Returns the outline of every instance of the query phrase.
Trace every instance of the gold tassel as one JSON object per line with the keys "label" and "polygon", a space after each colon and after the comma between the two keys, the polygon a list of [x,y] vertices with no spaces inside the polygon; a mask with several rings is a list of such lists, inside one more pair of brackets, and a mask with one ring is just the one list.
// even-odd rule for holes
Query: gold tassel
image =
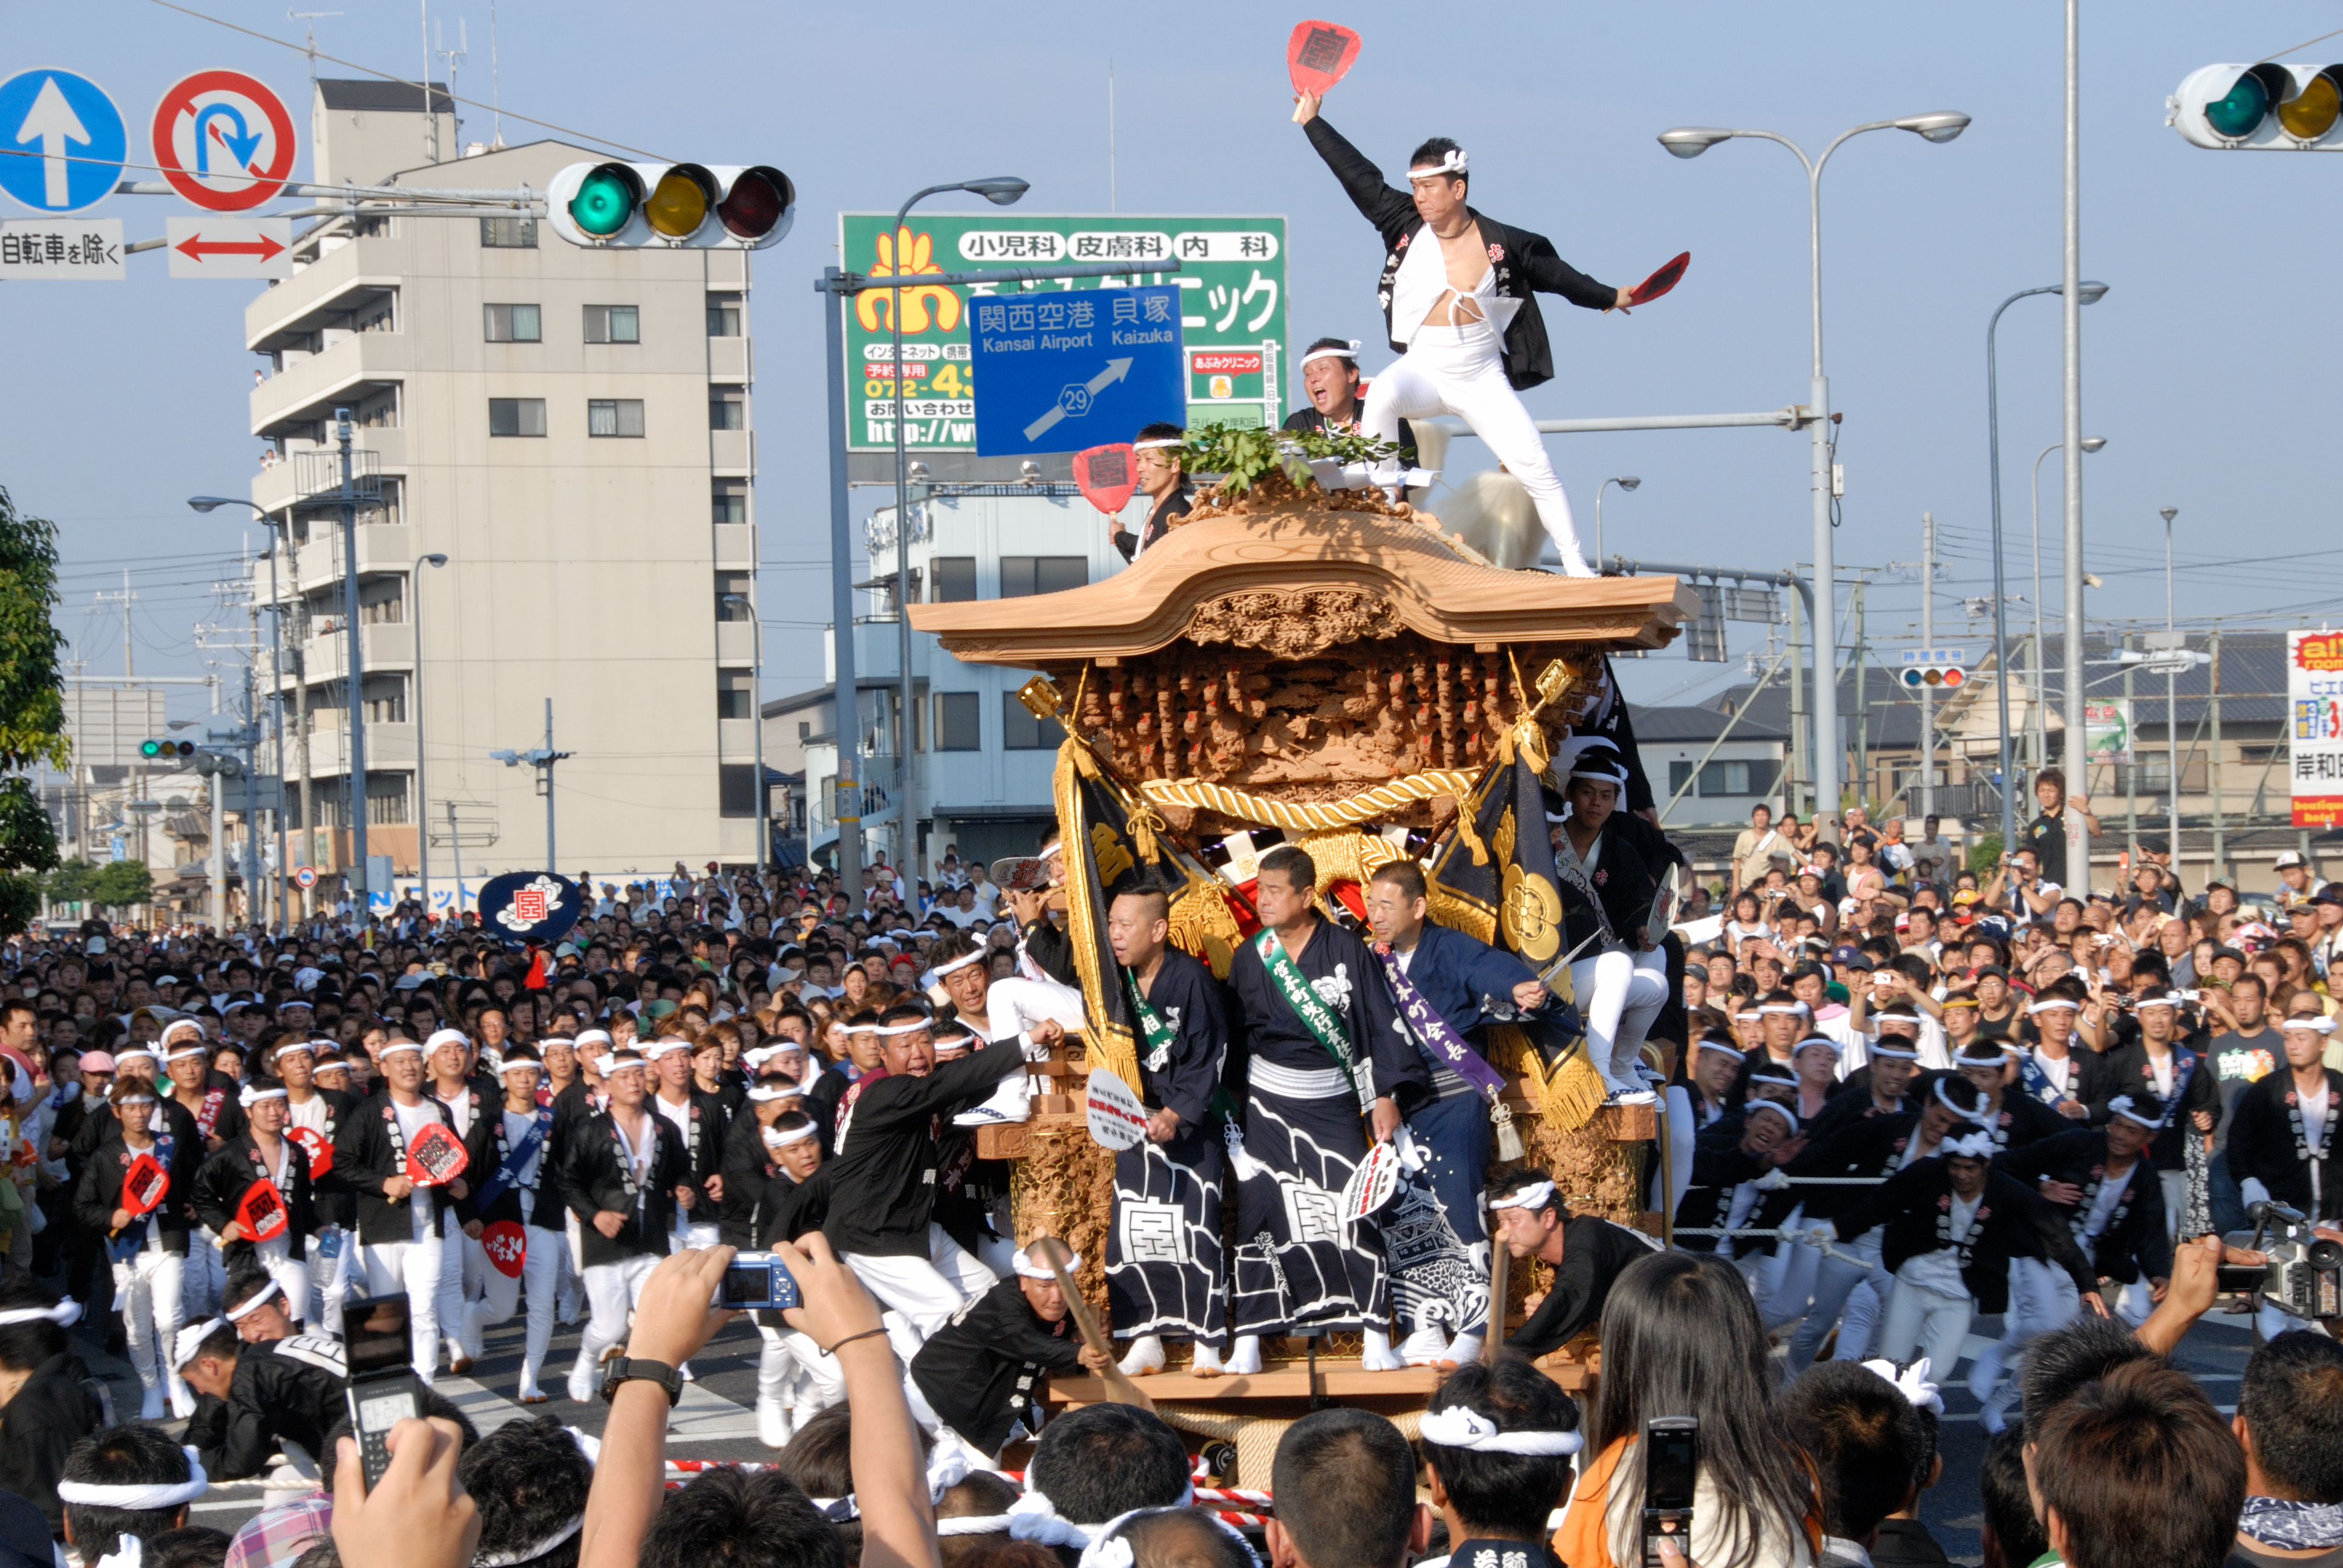
{"label": "gold tassel", "polygon": [[1574,1050],[1546,1076],[1540,1089],[1539,1109],[1542,1124],[1552,1132],[1570,1133],[1585,1125],[1607,1098],[1607,1089],[1600,1074],[1588,1059],[1583,1047]]}
{"label": "gold tassel", "polygon": [[1159,831],[1169,832],[1168,823],[1144,797],[1125,797],[1127,821],[1140,859],[1151,865],[1161,857],[1156,836]]}

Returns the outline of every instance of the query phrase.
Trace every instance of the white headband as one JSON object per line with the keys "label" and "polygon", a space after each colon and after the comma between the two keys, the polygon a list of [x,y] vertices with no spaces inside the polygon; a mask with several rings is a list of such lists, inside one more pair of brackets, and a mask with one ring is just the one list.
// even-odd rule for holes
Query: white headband
{"label": "white headband", "polygon": [[2136,1102],[2131,1095],[2118,1095],[2107,1102],[2109,1111],[2152,1131],[2160,1130],[2163,1124],[2162,1118],[2151,1119],[2135,1107]]}
{"label": "white headband", "polygon": [[55,1491],[61,1502],[78,1505],[107,1507],[130,1512],[144,1512],[176,1507],[196,1501],[206,1492],[210,1483],[194,1447],[182,1448],[186,1457],[190,1476],[185,1483],[165,1483],[106,1484],[69,1481],[59,1481]]}
{"label": "white headband", "polygon": [[989,957],[987,950],[980,948],[976,950],[934,967],[932,972],[938,979]]}
{"label": "white headband", "polygon": [[2324,1036],[2334,1032],[2336,1027],[2332,1019],[2323,1016],[2290,1017],[2283,1020],[2280,1026],[2282,1030],[2302,1030]]}
{"label": "white headband", "polygon": [[1317,349],[1306,354],[1300,363],[1302,367],[1315,361],[1331,358],[1337,358],[1356,364],[1361,347],[1361,340],[1349,340],[1347,348],[1330,347]]}
{"label": "white headband", "polygon": [[[769,1148],[778,1149],[798,1141],[812,1138],[816,1135],[817,1126],[809,1121],[805,1126],[779,1131],[769,1129],[762,1130],[759,1136]],[[755,1091],[750,1096],[755,1099]]]}
{"label": "white headband", "polygon": [[203,1322],[188,1324],[179,1330],[173,1346],[170,1364],[172,1372],[176,1372],[191,1362],[197,1353],[203,1342],[217,1330],[227,1325],[229,1320],[224,1317],[215,1317]]}
{"label": "white headband", "polygon": [[903,1024],[872,1028],[870,1031],[881,1037],[899,1037],[933,1030],[936,1026],[933,1020],[921,1020]]}
{"label": "white headband", "polygon": [[1033,1541],[1045,1546],[1071,1546],[1085,1549],[1090,1543],[1092,1533],[1062,1518],[1046,1494],[1029,1490],[1012,1506],[1008,1516],[1008,1531],[1013,1540]]}
{"label": "white headband", "polygon": [[1905,1036],[1883,1036],[1868,1049],[1872,1057],[1887,1057],[1899,1060],[1916,1060],[1918,1056],[1916,1042]]}
{"label": "white headband", "polygon": [[168,1052],[165,1059],[166,1063],[189,1057],[203,1057],[207,1055],[209,1048],[206,1044],[200,1043],[194,1046],[187,1047]]}
{"label": "white headband", "polygon": [[238,1307],[227,1311],[224,1316],[228,1322],[238,1322],[282,1292],[277,1281],[270,1279],[261,1289]]}
{"label": "white headband", "polygon": [[598,1029],[589,1029],[578,1034],[572,1043],[574,1048],[581,1049],[589,1043],[613,1044],[612,1037],[608,1031]]}
{"label": "white headband", "polygon": [[1435,175],[1465,175],[1468,169],[1468,156],[1463,148],[1450,148],[1444,154],[1441,163],[1410,167],[1408,173],[1410,179]]}
{"label": "white headband", "polygon": [[1419,1422],[1419,1437],[1436,1446],[1534,1456],[1564,1456],[1578,1452],[1584,1442],[1580,1432],[1550,1430],[1503,1432],[1491,1419],[1464,1406],[1452,1406],[1443,1411],[1424,1412]]}
{"label": "white headband", "polygon": [[1947,1093],[1947,1085],[1954,1081],[1950,1076],[1936,1078],[1934,1084],[1934,1096],[1939,1103],[1965,1121],[1974,1121],[1977,1113],[1963,1107],[1954,1101]]}
{"label": "white headband", "polygon": [[45,1321],[69,1327],[82,1317],[82,1309],[79,1302],[67,1297],[51,1307],[16,1309],[0,1312],[0,1328],[31,1322]]}
{"label": "white headband", "polygon": [[621,1070],[648,1069],[649,1063],[639,1056],[623,1059],[613,1053],[599,1057],[596,1063],[597,1070],[606,1079],[617,1071]]}
{"label": "white headband", "polygon": [[1698,1049],[1714,1051],[1737,1059],[1745,1055],[1743,1050],[1728,1040],[1720,1040],[1704,1038],[1698,1044]]}
{"label": "white headband", "polygon": [[1944,1412],[1944,1404],[1936,1384],[1926,1380],[1931,1365],[1928,1358],[1921,1357],[1899,1376],[1893,1362],[1882,1359],[1859,1363],[1896,1387],[1915,1408],[1927,1409],[1941,1416]]}
{"label": "white headband", "polygon": [[[1026,1249],[1019,1248],[1013,1255],[1012,1263],[1014,1272],[1021,1277],[1042,1281],[1053,1280],[1056,1276],[1052,1271],[1031,1259]],[[1079,1253],[1072,1253],[1065,1266],[1066,1271],[1070,1276],[1080,1267],[1082,1260]]]}
{"label": "white headband", "polygon": [[1769,1110],[1780,1115],[1788,1124],[1793,1132],[1797,1131],[1798,1122],[1796,1115],[1789,1107],[1780,1101],[1758,1098],[1748,1102],[1746,1113],[1761,1110]]}
{"label": "white headband", "polygon": [[1160,437],[1132,442],[1133,451],[1148,449],[1179,447],[1185,447],[1184,436],[1181,437]]}
{"label": "white headband", "polygon": [[1531,1183],[1504,1197],[1488,1200],[1487,1208],[1493,1211],[1509,1209],[1543,1210],[1552,1201],[1555,1191],[1554,1183],[1549,1180]]}
{"label": "white headband", "polygon": [[1843,1048],[1838,1041],[1826,1035],[1815,1034],[1805,1037],[1798,1041],[1793,1049],[1793,1057],[1811,1045],[1827,1048],[1835,1057],[1843,1053]]}
{"label": "white headband", "polygon": [[694,1048],[692,1040],[683,1037],[668,1037],[653,1042],[643,1053],[647,1060],[656,1060],[665,1055],[679,1050],[690,1053]]}
{"label": "white headband", "polygon": [[2029,1015],[2038,1014],[2056,1009],[2079,1010],[2080,1004],[2072,999],[2064,997],[2055,997],[2038,1000],[2030,1003],[2026,1010]]}
{"label": "white headband", "polygon": [[1995,1142],[1991,1131],[1979,1128],[1961,1137],[1946,1139],[1940,1145],[1940,1152],[1946,1155],[1984,1160],[1990,1160],[1996,1152]]}
{"label": "white headband", "polygon": [[500,1059],[498,1064],[498,1074],[500,1078],[505,1073],[518,1068],[524,1068],[543,1071],[543,1062],[537,1058],[516,1055]]}
{"label": "white headband", "polygon": [[2179,1004],[2179,999],[2167,990],[2147,994],[2136,1000],[2135,1008],[2160,1007],[2176,1010]]}
{"label": "white headband", "polygon": [[1784,1002],[1763,1003],[1756,1010],[1761,1014],[1785,1014],[1796,1016],[1806,1016],[1810,1010],[1807,1005],[1802,1001]]}
{"label": "white headband", "polygon": [[247,1084],[239,1092],[239,1104],[246,1109],[251,1108],[263,1100],[274,1098],[278,1099],[288,1099],[287,1091],[283,1086],[270,1087],[260,1087]]}
{"label": "white headband", "polygon": [[582,1513],[545,1538],[509,1551],[478,1553],[472,1561],[472,1568],[505,1568],[542,1556],[577,1534],[582,1527],[584,1517]]}
{"label": "white headband", "polygon": [[113,1053],[117,1068],[124,1062],[130,1060],[146,1060],[159,1065],[162,1059],[153,1050],[143,1049],[128,1049]]}
{"label": "white headband", "polygon": [[423,1053],[424,1048],[418,1043],[409,1040],[399,1040],[386,1042],[377,1052],[377,1059],[386,1059],[390,1055],[404,1052]]}
{"label": "white headband", "polygon": [[468,1047],[471,1043],[468,1036],[460,1030],[450,1028],[443,1028],[430,1035],[426,1044],[426,1051],[434,1052],[443,1045],[452,1043],[457,1045]]}
{"label": "white headband", "polygon": [[167,1045],[176,1031],[184,1030],[191,1031],[200,1040],[203,1035],[203,1027],[193,1020],[178,1019],[167,1023],[161,1031],[159,1038],[161,1043]]}

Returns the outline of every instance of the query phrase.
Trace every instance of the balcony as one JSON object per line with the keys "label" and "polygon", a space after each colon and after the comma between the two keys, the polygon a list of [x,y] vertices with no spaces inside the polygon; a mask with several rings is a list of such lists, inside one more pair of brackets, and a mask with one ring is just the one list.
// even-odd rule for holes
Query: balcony
{"label": "balcony", "polygon": [[[356,528],[360,575],[403,574],[411,571],[417,550],[413,528],[409,525],[377,524]],[[344,572],[337,523],[317,534],[297,552],[298,592],[312,593],[342,581]]]}
{"label": "balcony", "polygon": [[718,473],[748,474],[754,468],[753,432],[745,430],[710,430],[711,466]]}
{"label": "balcony", "polygon": [[303,357],[252,388],[249,402],[252,433],[262,436],[281,434],[287,426],[327,417],[336,405],[353,405],[407,377],[412,357],[406,335],[384,332],[353,333],[322,352]]}
{"label": "balcony", "polygon": [[[369,722],[366,727],[367,766],[369,772],[413,770],[416,761],[415,727],[410,723]],[[310,741],[310,769],[313,777],[334,777],[347,774],[348,763],[344,724],[347,715],[337,709],[313,711]],[[297,770],[297,757],[288,734],[287,770]]]}
{"label": "balcony", "polygon": [[711,380],[746,383],[750,377],[751,357],[749,346],[750,340],[745,337],[712,337],[709,340],[709,374]]}
{"label": "balcony", "polygon": [[[361,650],[366,670],[412,669],[415,661],[413,628],[406,623],[373,623],[361,626]],[[302,648],[307,678],[310,683],[341,679],[346,673],[346,639],[337,628],[332,634],[311,637]]]}
{"label": "balcony", "polygon": [[753,763],[756,756],[755,721],[748,719],[719,719],[718,723],[719,760],[724,762]]}
{"label": "balcony", "polygon": [[716,624],[716,658],[719,665],[739,668],[753,668],[756,656],[756,628],[752,622],[743,619],[731,621],[719,620]]}
{"label": "balcony", "polygon": [[[894,681],[900,679],[900,624],[894,617],[858,619],[853,627],[855,674],[858,684],[874,681]],[[911,673],[915,682],[924,681],[928,675],[928,658],[933,638],[915,631],[912,638]],[[834,684],[837,676],[829,638],[825,638],[825,679]]]}
{"label": "balcony", "polygon": [[718,569],[753,570],[757,568],[755,534],[752,525],[721,523],[714,525],[714,561]]}
{"label": "balcony", "polygon": [[[867,820],[882,816],[892,809],[901,776],[900,759],[892,755],[877,755],[861,758],[857,765],[856,791],[847,798],[850,804],[859,796],[860,810],[855,813]],[[834,776],[820,779],[820,791],[809,803],[809,822],[810,833],[818,839],[836,836],[840,797]]]}
{"label": "balcony", "polygon": [[[307,499],[317,481],[307,462],[297,460],[300,453],[337,450],[333,444],[288,438],[287,458],[259,471],[251,481],[250,496],[253,502],[273,513]],[[375,471],[406,472],[407,463],[405,429],[395,427],[359,427],[354,433],[354,447],[371,458]],[[337,476],[325,486],[330,490]]]}

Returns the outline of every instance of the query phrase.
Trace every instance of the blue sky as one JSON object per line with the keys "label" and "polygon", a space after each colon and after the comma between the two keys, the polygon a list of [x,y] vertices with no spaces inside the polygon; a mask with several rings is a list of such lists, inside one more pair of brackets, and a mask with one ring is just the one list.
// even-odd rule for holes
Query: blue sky
{"label": "blue sky", "polygon": [[[1940,521],[1939,638],[1967,627],[1958,601],[1987,592],[1983,327],[2004,296],[2059,276],[2061,8],[2056,3],[1513,7],[1504,17],[1348,0],[1326,12],[1366,40],[1327,117],[1392,170],[1424,135],[1452,134],[1472,150],[1476,206],[1552,237],[1565,258],[1607,282],[1630,282],[1683,248],[1694,262],[1675,295],[1624,321],[1547,303],[1559,375],[1528,399],[1540,417],[1769,409],[1804,397],[1807,332],[1805,176],[1783,148],[1742,141],[1680,163],[1653,139],[1678,123],[1772,128],[1817,149],[1850,124],[1943,107],[1976,116],[1952,145],[1876,132],[1843,148],[1824,181],[1825,336],[1847,482],[1840,566],[1889,568],[1868,597],[1871,633],[1891,645],[1917,622],[1920,513]],[[679,157],[779,164],[801,192],[796,233],[757,261],[758,404],[771,695],[817,682],[828,597],[820,320],[806,279],[830,260],[838,210],[885,208],[924,184],[1008,171],[1030,179],[1041,211],[1104,210],[1108,200],[1107,68],[1117,77],[1117,181],[1122,211],[1286,214],[1294,335],[1375,337],[1376,244],[1289,123],[1282,39],[1302,15],[1214,2],[1173,9],[1039,3],[1002,11],[897,0],[877,22],[800,5],[498,0],[498,84],[505,106]],[[2164,98],[2196,65],[2266,56],[2343,24],[2338,6],[2286,1],[2243,7],[2089,0],[2083,22],[2084,272],[2114,286],[2086,316],[2085,424],[2110,445],[2085,461],[2095,615],[2162,617],[2162,505],[2177,506],[2182,617],[2317,620],[2343,587],[2335,485],[2339,159],[2197,151],[2163,125]],[[63,527],[68,576],[62,625],[96,671],[120,669],[120,619],[91,604],[131,567],[141,672],[199,672],[194,631],[242,538],[228,511],[198,520],[180,504],[193,491],[239,493],[252,467],[239,313],[253,286],[168,281],[160,254],[133,258],[127,284],[18,286],[0,297],[10,374],[0,377],[0,484]],[[1605,501],[1607,544],[1645,557],[1776,568],[1810,553],[1805,438],[1775,429],[1556,437],[1549,445],[1585,528],[1604,475],[1640,474],[1641,492]],[[246,68],[306,104],[304,58],[146,0],[15,3],[7,9],[7,71],[51,64],[95,75],[137,125],[168,81],[201,66]],[[2047,297],[2014,307],[2001,333],[2005,505],[2022,579],[2027,463],[2058,435],[2058,306]],[[345,0],[317,25],[320,49],[409,77],[422,67],[417,5]],[[1645,660],[1628,678],[1645,699],[1697,700],[1735,677],[1765,628],[1735,626],[1732,667]],[[471,45],[458,91],[488,98],[488,0],[444,0],[429,11],[451,45],[462,20]],[[279,38],[299,37],[282,5],[200,0],[198,10]],[[175,202],[124,196],[102,207],[135,237],[160,233]],[[488,110],[465,110],[464,139],[487,138]],[[2343,36],[2286,57],[2343,58]],[[2056,536],[2056,457],[2043,477]]]}

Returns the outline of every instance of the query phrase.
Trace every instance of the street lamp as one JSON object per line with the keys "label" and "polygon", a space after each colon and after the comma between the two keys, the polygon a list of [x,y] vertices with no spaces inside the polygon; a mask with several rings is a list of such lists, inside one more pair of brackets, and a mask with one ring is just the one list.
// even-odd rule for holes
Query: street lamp
{"label": "street lamp", "polygon": [[2175,671],[2181,642],[2175,633],[2173,557],[2173,535],[2177,508],[2167,505],[2159,510],[2166,531],[2167,620],[2166,638],[2167,659],[2166,666],[2167,699],[2166,717],[2167,729],[2169,846],[2174,874],[2177,877],[2181,860],[2179,796],[2181,787],[2180,759],[2175,691]]}
{"label": "street lamp", "polygon": [[[430,897],[427,842],[429,825],[426,783],[426,737],[423,719],[424,644],[420,613],[420,569],[427,565],[437,569],[447,565],[448,558],[445,553],[428,553],[418,556],[411,567],[408,582],[413,599],[412,617],[415,653],[413,703],[413,724],[416,744],[416,789],[415,819],[417,829],[417,858],[419,897],[423,915],[427,921],[430,911]],[[460,918],[462,897],[460,876],[455,896],[454,915]],[[451,842],[457,830],[451,821]]]}
{"label": "street lamp", "polygon": [[[909,568],[908,472],[904,427],[904,388],[900,288],[889,289],[893,389],[893,439],[897,561],[896,589],[899,626],[898,799],[901,836],[897,851],[898,873],[910,867],[907,890],[916,902],[918,869],[916,783],[912,759],[913,701]],[[888,239],[895,248],[895,276],[903,276],[902,236],[909,210],[930,196],[958,191],[977,195],[998,206],[1014,205],[1030,189],[1029,183],[1010,176],[927,186],[902,203]],[[838,734],[843,739],[856,728],[859,705],[854,691],[840,691]],[[854,628],[847,624],[839,633],[850,638]],[[764,791],[761,771],[759,782],[760,799]]]}
{"label": "street lamp", "polygon": [[1605,478],[1598,487],[1594,508],[1595,568],[1599,575],[1603,571],[1604,559],[1602,512],[1603,491],[1606,487],[1616,484],[1624,492],[1632,492],[1637,489],[1643,482],[1638,476],[1623,476]]}
{"label": "street lamp", "polygon": [[762,897],[769,856],[769,788],[766,777],[762,742],[761,685],[761,623],[755,606],[745,595],[728,593],[721,596],[722,602],[739,606],[748,615],[753,632],[752,720],[754,724],[758,835],[758,864],[759,892]]}
{"label": "street lamp", "polygon": [[[2064,441],[2046,446],[2034,461],[2030,487],[2032,511],[2033,621],[2031,677],[2036,689],[2033,706],[2035,724],[2034,768],[2037,771],[2047,765],[2046,702],[2044,693],[2044,661],[2041,553],[2040,548],[2038,478],[2041,463],[2051,452],[2064,450]],[[2080,449],[2087,454],[2097,453],[2107,444],[2104,437],[2087,437],[2081,441]],[[2086,285],[2084,303],[2090,303],[2093,297]]]}
{"label": "street lamp", "polygon": [[271,697],[275,711],[275,756],[278,799],[275,812],[278,857],[275,886],[277,915],[281,928],[289,928],[291,923],[287,918],[287,842],[284,807],[285,773],[284,758],[281,622],[283,611],[278,598],[277,557],[279,531],[288,527],[290,518],[280,520],[249,499],[210,496],[189,497],[187,504],[193,511],[207,515],[222,506],[243,506],[250,508],[269,530],[270,535],[272,669]]}
{"label": "street lamp", "polygon": [[1837,809],[1840,764],[1835,672],[1835,572],[1828,387],[1824,366],[1819,197],[1822,171],[1837,147],[1855,136],[1884,128],[1904,129],[1936,144],[1953,140],[1970,124],[1970,116],[1957,112],[1941,111],[1855,126],[1835,137],[1818,158],[1810,158],[1797,143],[1775,132],[1750,129],[1678,127],[1661,134],[1659,141],[1674,156],[1692,159],[1720,142],[1738,138],[1768,139],[1787,147],[1799,158],[1809,176],[1811,277],[1811,390],[1805,418],[1811,434],[1810,482],[1813,507],[1814,568],[1818,604],[1812,628],[1815,802],[1816,817]]}
{"label": "street lamp", "polygon": [[[2006,614],[1998,443],[1996,332],[2000,317],[2016,300],[2038,295],[2065,295],[2064,284],[2021,290],[2003,301],[1988,320],[1986,351],[1992,550],[1994,564],[1994,630],[1996,655],[1998,735],[1996,750],[2004,853],[2015,844],[2016,808],[2012,746],[2009,730],[2008,673],[2006,660]],[[2077,290],[2082,305],[2094,304],[2108,291],[2105,283],[2083,282]],[[2087,787],[2078,769],[2069,789]],[[2078,738],[2068,736],[2070,756]],[[2038,518],[2036,588],[2038,616]]]}

